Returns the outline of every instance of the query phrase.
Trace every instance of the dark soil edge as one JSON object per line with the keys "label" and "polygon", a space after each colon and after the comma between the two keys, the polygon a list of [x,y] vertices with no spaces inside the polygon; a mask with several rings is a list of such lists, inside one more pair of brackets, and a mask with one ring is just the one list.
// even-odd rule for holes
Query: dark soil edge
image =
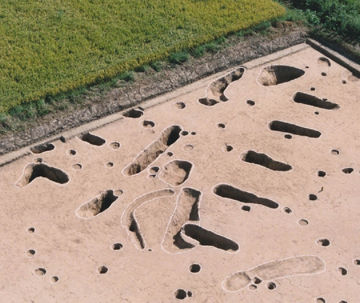
{"label": "dark soil edge", "polygon": [[292,46],[305,42],[307,35],[306,28],[295,26],[283,28],[268,35],[250,36],[240,40],[214,54],[209,53],[198,59],[192,58],[181,65],[166,68],[159,72],[139,73],[135,82],[127,83],[120,88],[115,88],[105,94],[89,98],[79,109],[49,114],[36,121],[26,124],[23,131],[5,134],[0,136],[0,155],[5,154],[75,127],[139,104],[144,101],[166,93],[194,82],[205,77],[227,69]]}

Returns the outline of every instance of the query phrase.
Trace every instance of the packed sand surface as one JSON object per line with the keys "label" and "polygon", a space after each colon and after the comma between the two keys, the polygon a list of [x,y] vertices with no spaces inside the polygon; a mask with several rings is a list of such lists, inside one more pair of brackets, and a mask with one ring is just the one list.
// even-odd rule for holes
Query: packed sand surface
{"label": "packed sand surface", "polygon": [[326,303],[360,302],[360,205],[360,161],[358,154],[360,147],[360,81],[346,69],[308,46],[292,54],[261,64],[245,64],[200,87],[161,104],[128,110],[120,120],[69,139],[55,141],[32,148],[32,153],[0,168],[1,269],[0,294],[3,302],[187,302]]}

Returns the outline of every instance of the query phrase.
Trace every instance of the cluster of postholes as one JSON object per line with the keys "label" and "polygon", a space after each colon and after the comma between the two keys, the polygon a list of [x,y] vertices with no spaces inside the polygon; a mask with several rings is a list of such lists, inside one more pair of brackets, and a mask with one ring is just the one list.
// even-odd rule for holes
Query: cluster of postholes
{"label": "cluster of postholes", "polygon": [[[156,166],[150,167],[160,154],[165,153],[168,147],[176,142],[181,136],[196,135],[196,132],[183,131],[178,125],[172,125],[163,131],[158,139],[143,150],[124,170],[124,174],[129,176],[137,174],[149,167],[149,177],[153,178],[161,174],[163,180],[170,186],[178,186],[184,183],[189,176],[192,166],[191,162],[178,160],[168,162],[162,170]],[[202,245],[209,245],[226,250],[237,250],[237,244],[231,244],[231,240],[203,229],[196,225],[187,224],[186,226],[180,226],[180,230],[175,231],[179,233],[173,236],[174,243],[180,249],[191,248],[183,246],[176,242],[175,236],[183,232],[197,241]],[[65,172],[45,164],[38,158],[35,164],[28,164],[17,186],[25,186],[38,177],[44,177],[61,184],[67,183],[69,180]],[[269,208],[278,208],[279,203],[242,190],[228,184],[218,184],[214,189],[214,193],[221,197],[245,203],[262,205]],[[213,106],[219,103],[229,101],[225,94],[225,90],[231,82],[239,80],[245,72],[245,68],[240,68],[210,84],[207,98],[198,99],[200,103],[206,106]],[[279,65],[264,68],[258,80],[264,86],[276,85],[290,81],[302,76],[306,72],[293,67]],[[122,192],[121,190],[116,191],[108,190],[92,200],[81,205],[77,211],[77,216],[85,218],[94,217],[111,206]],[[291,165],[273,159],[268,155],[249,150],[242,157],[243,161],[264,167],[271,170],[284,172],[292,169]],[[268,127],[274,131],[285,132],[284,138],[289,139],[296,135],[318,138],[322,134],[318,131],[282,121],[273,120]],[[329,110],[339,109],[338,104],[298,91],[293,98],[294,102]],[[105,144],[105,139],[89,133],[85,133],[78,137],[83,141],[96,146],[101,146]],[[49,142],[34,147],[30,150],[35,154],[53,150],[55,146]],[[128,118],[139,118],[143,115],[144,109],[140,107],[127,111],[123,115]],[[190,290],[178,289],[175,293],[175,298],[184,299],[193,295]],[[129,216],[130,220],[129,231],[140,234],[136,221],[130,211]],[[247,272],[236,272],[223,283],[230,283],[232,279],[249,278]],[[284,260],[267,263],[271,266],[280,266],[281,262],[305,262],[303,259],[292,258],[288,261]],[[263,280],[255,276],[249,285],[249,289],[255,290]],[[142,126],[146,128],[153,128],[156,123],[150,120],[143,120]],[[325,247],[330,245],[330,241],[325,238],[317,239],[317,244]],[[189,269],[191,273],[198,273],[201,269],[200,264],[192,264]],[[103,265],[97,268],[98,274],[105,274],[109,270],[107,266]],[[47,274],[46,268],[37,268],[34,273],[41,276]],[[318,64],[325,64],[330,67],[331,63],[327,58],[321,57]],[[277,286],[274,281],[267,281],[268,290],[274,290]],[[116,251],[120,250],[124,246],[120,243],[114,243],[111,248]],[[303,218],[297,221],[299,225],[304,226],[310,224],[307,219]],[[187,105],[183,102],[178,102],[174,105],[179,109],[184,109]],[[223,151],[230,152],[234,148],[226,142]],[[338,271],[343,276],[347,275],[347,269],[339,266]],[[355,169],[348,167],[341,171],[346,174],[351,174]],[[33,249],[29,249],[26,254],[32,258],[37,252]],[[109,145],[114,149],[119,149],[121,145],[117,142],[113,142]],[[311,193],[308,198],[312,201],[318,200],[317,194]],[[183,171],[182,176],[171,175],[174,170]],[[221,129],[226,129],[226,123],[221,122],[216,125]],[[145,248],[144,239],[138,238],[141,249]],[[322,178],[327,175],[325,171],[320,170],[317,175]],[[248,205],[243,205],[242,210],[249,212],[252,208]],[[290,208],[284,206],[283,211],[288,214],[293,213]],[[59,276],[51,276],[51,281],[55,283],[59,281]],[[255,106],[256,102],[248,99],[246,103],[250,106]],[[193,149],[193,145],[188,144],[183,148],[189,151]],[[82,164],[75,163],[73,169],[82,169]],[[67,152],[71,156],[76,155],[76,150],[71,149]],[[325,298],[317,298],[316,303],[325,303]],[[340,153],[337,149],[332,149],[331,153],[336,156]],[[111,168],[115,165],[109,161],[106,166]],[[27,230],[33,234],[36,229],[32,227]],[[353,264],[360,265],[360,259],[356,259]],[[250,271],[260,270],[261,265]],[[61,137],[60,142],[66,142],[65,138]],[[168,157],[172,156],[173,152],[167,152]],[[230,291],[232,285],[226,285]],[[321,76],[327,76],[324,71]],[[316,91],[313,86],[310,91]],[[341,83],[346,84],[345,79]],[[346,303],[345,300],[338,303]],[[316,116],[320,113],[316,111]]]}

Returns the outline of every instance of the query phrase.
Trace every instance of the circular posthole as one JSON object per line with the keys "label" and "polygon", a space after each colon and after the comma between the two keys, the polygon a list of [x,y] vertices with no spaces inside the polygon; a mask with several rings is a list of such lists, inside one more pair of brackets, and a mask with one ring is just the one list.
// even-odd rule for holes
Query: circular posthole
{"label": "circular posthole", "polygon": [[309,194],[309,200],[313,201],[317,200],[317,196],[314,194]]}
{"label": "circular posthole", "polygon": [[105,266],[101,266],[98,268],[98,272],[101,274],[104,274],[108,272],[108,268]]}
{"label": "circular posthole", "polygon": [[326,172],[324,171],[318,171],[318,176],[321,177],[325,177],[326,176]]}
{"label": "circular posthole", "polygon": [[187,295],[186,291],[182,289],[178,289],[175,293],[176,300],[177,299],[181,299],[179,300],[185,299]]}
{"label": "circular posthole", "polygon": [[287,134],[283,136],[285,137],[284,138],[288,139],[292,139],[292,135],[288,134]]}
{"label": "circular posthole", "polygon": [[82,169],[82,165],[80,163],[76,163],[78,164],[74,164],[73,167],[72,165],[73,169],[78,170]]}
{"label": "circular posthole", "polygon": [[171,156],[172,158],[173,154],[172,152],[168,152],[167,154],[170,158]]}
{"label": "circular posthole", "polygon": [[276,284],[273,282],[269,282],[267,286],[269,290],[274,290],[276,288]]}
{"label": "circular posthole", "polygon": [[304,219],[300,219],[302,220],[299,220],[298,224],[299,222],[299,225],[305,226],[309,224],[308,220]]}
{"label": "circular posthole", "polygon": [[175,105],[176,107],[180,109],[184,109],[186,106],[184,102],[177,102]]}
{"label": "circular posthole", "polygon": [[327,76],[327,73],[323,72],[322,71],[321,76]]}
{"label": "circular posthole", "polygon": [[182,131],[181,134],[182,136],[186,136],[190,133],[187,131]]}
{"label": "circular posthole", "polygon": [[310,89],[311,91],[315,91],[315,87],[311,87]]}
{"label": "circular posthole", "polygon": [[342,80],[342,84],[346,84],[348,82],[346,80]]}
{"label": "circular posthole", "polygon": [[156,124],[152,121],[148,120],[144,120],[142,124],[143,124],[144,127],[149,128],[153,128],[155,125]]}
{"label": "circular posthole", "polygon": [[360,264],[360,259],[355,259],[354,262],[355,265],[359,266]]}
{"label": "circular posthole", "polygon": [[251,106],[254,106],[255,104],[256,103],[252,100],[247,100],[246,103]]}
{"label": "circular posthole", "polygon": [[202,267],[198,264],[192,264],[190,267],[190,272],[195,273],[196,273],[200,272],[201,268]]}
{"label": "circular posthole", "polygon": [[314,112],[315,115],[319,115],[319,112],[317,111]]}
{"label": "circular posthole", "polygon": [[114,245],[113,243],[112,249],[115,250],[119,250],[124,246],[120,243],[115,243]]}
{"label": "circular posthole", "polygon": [[114,166],[113,162],[109,162],[105,165],[109,168],[110,168]]}
{"label": "circular posthole", "polygon": [[34,233],[35,232],[35,228],[34,227],[30,227],[29,229],[28,227],[28,232],[30,233]]}
{"label": "circular posthole", "polygon": [[225,151],[228,152],[232,151],[233,149],[234,148],[230,145],[226,144],[225,147]]}
{"label": "circular posthole", "polygon": [[55,283],[59,281],[59,280],[58,276],[53,276],[51,279],[52,282]]}
{"label": "circular posthole", "polygon": [[342,172],[346,174],[350,174],[355,170],[352,168],[345,168],[341,171],[344,171]]}
{"label": "circular posthole", "polygon": [[288,214],[292,213],[292,210],[288,207],[284,207],[284,212]]}
{"label": "circular posthole", "polygon": [[331,149],[331,154],[335,155],[339,155],[340,153],[338,150],[334,149],[332,151]]}
{"label": "circular posthole", "polygon": [[243,208],[240,208],[244,211],[250,212],[251,208],[250,206],[245,206],[247,205],[241,207]]}
{"label": "circular posthole", "polygon": [[192,131],[194,132],[191,132],[191,135],[196,135],[196,132]]}
{"label": "circular posthole", "polygon": [[35,255],[36,251],[32,249],[30,249],[27,251],[27,255],[30,256],[30,257]]}
{"label": "circular posthole", "polygon": [[38,268],[36,269],[35,270],[35,274],[41,276],[46,274],[46,269],[44,268]]}
{"label": "circular posthole", "polygon": [[317,245],[318,244],[322,246],[326,247],[330,245],[330,241],[327,239],[320,239],[317,241]]}
{"label": "circular posthole", "polygon": [[188,297],[192,297],[192,292],[191,291],[187,291],[187,295]]}
{"label": "circular posthole", "polygon": [[326,303],[325,299],[321,298],[317,298],[316,301],[316,303]]}
{"label": "circular posthole", "polygon": [[114,142],[110,143],[111,148],[115,149],[119,149],[120,147],[120,143],[118,142]]}
{"label": "circular posthole", "polygon": [[76,151],[74,150],[69,150],[69,155],[73,155],[72,156],[76,155]]}
{"label": "circular posthole", "polygon": [[224,129],[225,128],[225,124],[223,123],[218,123],[217,127],[218,126],[220,128]]}
{"label": "circular posthole", "polygon": [[155,166],[150,168],[150,172],[151,174],[155,174],[159,171],[159,167]]}
{"label": "circular posthole", "polygon": [[347,275],[347,270],[345,268],[341,267],[339,267],[338,270],[340,274],[344,276]]}

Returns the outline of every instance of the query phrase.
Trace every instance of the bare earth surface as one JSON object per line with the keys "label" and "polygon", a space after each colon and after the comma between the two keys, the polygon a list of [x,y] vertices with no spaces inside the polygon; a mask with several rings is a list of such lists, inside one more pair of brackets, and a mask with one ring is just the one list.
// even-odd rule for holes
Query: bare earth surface
{"label": "bare earth surface", "polygon": [[32,149],[33,153],[0,168],[1,240],[0,262],[1,266],[0,292],[3,302],[179,302],[286,302],[290,303],[359,302],[360,276],[359,215],[360,171],[359,149],[360,81],[347,70],[304,44],[297,52],[263,64],[249,62],[216,80],[205,80],[205,84],[178,97],[159,104],[131,110],[124,114],[124,118],[89,133],[82,134],[64,142],[58,141]]}

